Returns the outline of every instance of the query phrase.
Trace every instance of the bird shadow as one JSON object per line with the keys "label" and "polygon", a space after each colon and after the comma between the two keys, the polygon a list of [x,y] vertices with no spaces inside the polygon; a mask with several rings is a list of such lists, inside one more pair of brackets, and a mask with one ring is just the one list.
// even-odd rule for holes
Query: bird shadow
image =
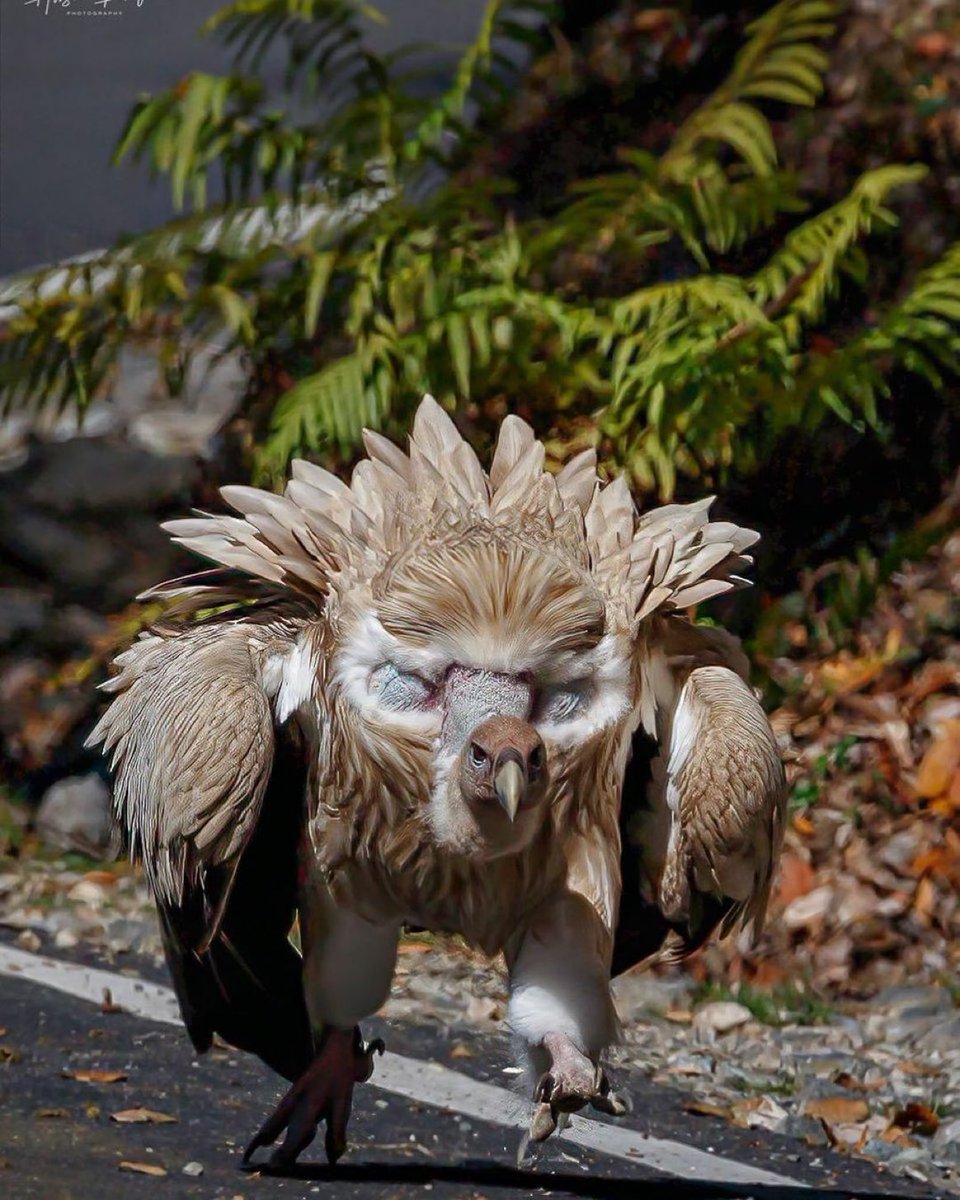
{"label": "bird shadow", "polygon": [[472,1187],[487,1195],[502,1190],[514,1190],[529,1195],[546,1188],[553,1195],[565,1195],[603,1200],[635,1200],[641,1190],[645,1200],[735,1200],[748,1197],[752,1200],[903,1200],[903,1196],[881,1191],[842,1188],[820,1188],[799,1183],[795,1185],[737,1185],[722,1182],[688,1181],[665,1177],[655,1178],[600,1176],[594,1174],[546,1171],[537,1172],[482,1162],[469,1161],[460,1164],[390,1163],[359,1163],[335,1166],[305,1163],[283,1168],[252,1164],[246,1169],[267,1176],[316,1183],[417,1187],[440,1183]]}

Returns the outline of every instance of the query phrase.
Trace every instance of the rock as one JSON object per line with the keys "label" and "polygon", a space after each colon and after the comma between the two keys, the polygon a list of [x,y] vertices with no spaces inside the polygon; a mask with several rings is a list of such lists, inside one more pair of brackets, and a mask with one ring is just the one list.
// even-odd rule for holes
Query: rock
{"label": "rock", "polygon": [[716,1001],[706,1004],[697,1010],[694,1017],[694,1027],[699,1030],[710,1030],[721,1035],[745,1024],[753,1019],[752,1013],[744,1005],[731,1001]]}
{"label": "rock", "polygon": [[42,594],[30,589],[24,588],[5,587],[0,589],[0,646],[7,646],[15,644],[26,636],[36,634],[45,625],[49,612],[49,600]]}
{"label": "rock", "polygon": [[779,1124],[776,1131],[787,1136],[802,1139],[807,1145],[829,1145],[829,1138],[820,1121],[796,1114],[790,1114]]}
{"label": "rock", "polygon": [[932,1139],[931,1148],[936,1156],[960,1163],[960,1117],[942,1124]]}
{"label": "rock", "polygon": [[692,990],[691,981],[684,979],[671,980],[662,979],[648,973],[635,972],[619,976],[613,983],[613,992],[619,1014],[625,1022],[645,1016],[660,1016],[673,1009],[684,1007],[689,1000]]}
{"label": "rock", "polygon": [[788,904],[781,915],[781,921],[788,929],[796,930],[821,922],[835,906],[836,900],[834,889],[828,886],[822,886],[796,898]]}
{"label": "rock", "polygon": [[13,504],[0,493],[0,551],[51,582],[78,589],[94,589],[114,572],[121,560],[122,552],[108,529],[87,529],[69,524],[42,511],[19,504]]}
{"label": "rock", "polygon": [[938,1051],[946,1053],[957,1049],[960,1044],[960,1016],[956,1016],[934,1025],[918,1039],[918,1045],[925,1051]]}
{"label": "rock", "polygon": [[478,1025],[490,1025],[500,1021],[502,1017],[502,1010],[497,1001],[489,997],[471,996],[466,1009],[466,1018],[468,1022]]}
{"label": "rock", "polygon": [[99,775],[92,774],[64,779],[51,786],[43,796],[36,818],[37,832],[46,843],[61,850],[73,850],[96,856],[107,850],[111,843],[112,823],[110,808],[110,790]]}
{"label": "rock", "polygon": [[882,989],[873,999],[871,1008],[875,1010],[883,1009],[892,1015],[904,1016],[925,1015],[951,1011],[954,1007],[952,997],[946,988],[934,986],[917,986],[906,985]]}
{"label": "rock", "polygon": [[201,1163],[194,1161],[190,1161],[183,1166],[182,1170],[182,1174],[191,1177],[200,1177],[204,1172],[204,1168]]}
{"label": "rock", "polygon": [[113,516],[132,510],[147,512],[188,501],[191,484],[196,476],[196,465],[187,458],[159,457],[138,448],[120,445],[97,439],[76,439],[60,444],[42,446],[22,471],[5,477],[4,488],[16,486],[21,501],[49,512],[71,517],[86,513],[104,513]]}
{"label": "rock", "polygon": [[885,1163],[896,1157],[901,1152],[899,1147],[894,1143],[877,1138],[871,1138],[863,1146],[862,1153],[879,1163]]}

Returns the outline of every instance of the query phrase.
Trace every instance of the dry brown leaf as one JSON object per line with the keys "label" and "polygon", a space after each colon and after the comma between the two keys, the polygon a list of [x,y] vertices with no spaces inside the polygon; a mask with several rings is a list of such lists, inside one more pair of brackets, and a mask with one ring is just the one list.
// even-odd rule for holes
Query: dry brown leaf
{"label": "dry brown leaf", "polygon": [[875,1092],[883,1089],[886,1081],[882,1079],[876,1079],[869,1082],[862,1081],[846,1072],[840,1072],[833,1078],[836,1084],[851,1091],[868,1092]]}
{"label": "dry brown leaf", "polygon": [[781,857],[779,890],[778,894],[781,903],[786,906],[799,897],[807,894],[814,888],[815,873],[809,862],[800,855],[786,850]]}
{"label": "dry brown leaf", "polygon": [[124,1012],[124,1008],[113,1001],[112,993],[109,988],[103,988],[103,999],[100,1006],[101,1013],[108,1015],[118,1014]]}
{"label": "dry brown leaf", "polygon": [[87,872],[82,876],[82,880],[106,887],[110,887],[116,884],[116,875],[109,871],[100,869],[96,869]]}
{"label": "dry brown leaf", "polygon": [[897,1112],[893,1119],[893,1125],[899,1128],[907,1129],[925,1136],[931,1136],[937,1132],[940,1122],[936,1112],[926,1105],[918,1102],[910,1102],[902,1109]]}
{"label": "dry brown leaf", "polygon": [[106,1084],[125,1081],[128,1077],[125,1072],[118,1070],[78,1069],[76,1070],[65,1070],[61,1073],[64,1078],[70,1078],[82,1082]]}
{"label": "dry brown leaf", "polygon": [[451,1047],[450,1054],[450,1058],[463,1059],[468,1059],[476,1057],[474,1052],[465,1042],[457,1042]]}
{"label": "dry brown leaf", "polygon": [[41,1108],[35,1111],[35,1117],[39,1119],[51,1119],[67,1117],[70,1116],[68,1110],[61,1108]]}
{"label": "dry brown leaf", "polygon": [[931,31],[918,37],[914,45],[915,52],[922,57],[928,59],[939,59],[947,57],[952,51],[954,47],[954,40],[946,33],[942,31]]}
{"label": "dry brown leaf", "polygon": [[866,1120],[869,1116],[869,1107],[866,1101],[858,1097],[832,1096],[831,1097],[811,1098],[804,1105],[802,1114],[833,1124],[851,1124]]}
{"label": "dry brown leaf", "polygon": [[665,1019],[673,1023],[680,1024],[691,1024],[694,1017],[692,1010],[671,1008],[667,1010],[663,1013]]}
{"label": "dry brown leaf", "polygon": [[154,1177],[165,1177],[168,1173],[165,1168],[157,1164],[139,1162],[123,1160],[118,1165],[118,1170],[146,1175]]}
{"label": "dry brown leaf", "polygon": [[697,1100],[692,1100],[684,1103],[683,1108],[686,1112],[696,1115],[716,1117],[723,1119],[729,1119],[731,1115],[730,1109],[726,1107]]}
{"label": "dry brown leaf", "polygon": [[917,773],[914,789],[916,796],[922,799],[935,799],[948,791],[960,766],[960,719],[944,721],[924,755]]}
{"label": "dry brown leaf", "polygon": [[148,1123],[153,1124],[176,1123],[177,1117],[140,1106],[135,1108],[125,1109],[111,1114],[111,1121],[123,1124],[129,1123],[134,1124]]}

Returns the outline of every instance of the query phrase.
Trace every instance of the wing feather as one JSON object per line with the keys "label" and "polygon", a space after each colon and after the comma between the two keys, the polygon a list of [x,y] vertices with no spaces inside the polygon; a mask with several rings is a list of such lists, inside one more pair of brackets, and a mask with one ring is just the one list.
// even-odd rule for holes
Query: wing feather
{"label": "wing feather", "polygon": [[294,1079],[311,1059],[311,1033],[302,993],[299,957],[287,940],[296,907],[296,861],[303,807],[303,783],[290,782],[302,760],[288,734],[278,734],[261,664],[267,655],[293,647],[288,624],[282,637],[276,626],[234,621],[198,626],[172,636],[146,635],[117,660],[118,673],[106,686],[114,698],[88,741],[110,754],[114,773],[114,810],[132,853],[141,858],[159,909],[165,950],[187,1027],[199,1052],[208,1048],[215,1032],[258,1055],[280,1072]]}
{"label": "wing feather", "polygon": [[746,681],[747,662],[735,638],[721,630],[699,628],[673,617],[659,620],[648,655],[652,657],[658,705],[654,722],[644,722],[655,738],[640,731],[635,738],[634,757],[625,782],[622,806],[624,897],[617,936],[616,969],[622,970],[647,955],[675,961],[696,949],[719,927],[722,935],[749,924],[755,937],[762,928],[785,821],[786,785],[779,751],[766,715]]}

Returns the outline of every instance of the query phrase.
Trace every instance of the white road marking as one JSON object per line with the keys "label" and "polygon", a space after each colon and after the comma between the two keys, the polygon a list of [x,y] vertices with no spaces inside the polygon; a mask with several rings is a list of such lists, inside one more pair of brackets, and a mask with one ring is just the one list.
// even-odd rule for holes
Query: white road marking
{"label": "white road marking", "polygon": [[[644,1136],[630,1130],[574,1115],[558,1135],[565,1142],[683,1179],[725,1184],[806,1187],[800,1181],[669,1140]],[[529,1122],[530,1106],[517,1095],[494,1085],[478,1081],[443,1066],[388,1052],[377,1064],[370,1084],[395,1095],[511,1129],[524,1130]],[[132,1015],[174,1026],[182,1025],[177,1001],[173,989],[100,969],[32,954],[0,943],[0,975],[23,979],[99,1005],[107,988],[113,1001]]]}

